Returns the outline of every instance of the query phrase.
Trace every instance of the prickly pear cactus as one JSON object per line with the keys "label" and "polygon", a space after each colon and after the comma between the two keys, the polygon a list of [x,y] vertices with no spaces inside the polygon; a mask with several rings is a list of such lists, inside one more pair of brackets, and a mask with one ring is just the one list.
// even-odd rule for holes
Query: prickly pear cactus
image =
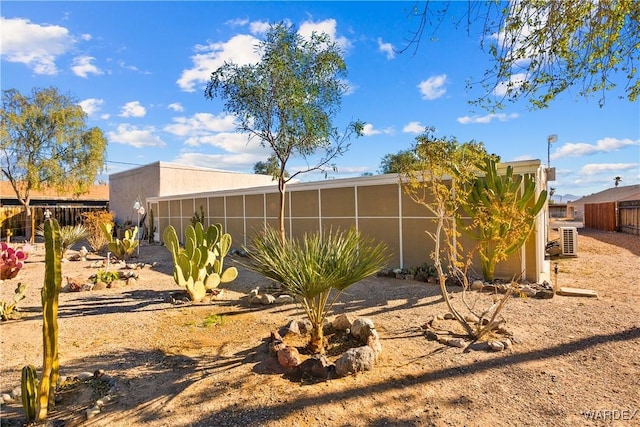
{"label": "prickly pear cactus", "polygon": [[198,222],[194,225],[190,225],[185,228],[185,245],[181,247],[174,227],[168,225],[163,232],[163,240],[173,259],[174,265],[174,279],[176,284],[187,291],[194,302],[202,301],[207,292],[217,288],[220,283],[226,283],[235,279],[238,274],[236,267],[231,267],[223,271],[223,263],[231,245],[231,235],[222,232],[222,228],[220,224],[211,225],[205,230],[202,223]]}

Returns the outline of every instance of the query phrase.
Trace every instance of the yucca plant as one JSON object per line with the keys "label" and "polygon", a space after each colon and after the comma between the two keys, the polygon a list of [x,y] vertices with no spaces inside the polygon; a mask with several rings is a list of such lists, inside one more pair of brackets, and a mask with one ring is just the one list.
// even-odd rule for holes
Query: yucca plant
{"label": "yucca plant", "polygon": [[387,265],[388,259],[388,248],[382,243],[376,243],[371,239],[362,236],[360,232],[352,228],[346,232],[339,231],[319,232],[304,235],[302,239],[290,239],[283,243],[279,231],[269,227],[265,232],[255,237],[247,251],[251,262],[247,267],[283,286],[289,293],[298,298],[312,326],[312,332],[307,348],[313,353],[324,353],[323,323],[332,306],[342,291],[357,282],[376,273]]}
{"label": "yucca plant", "polygon": [[[84,225],[79,224],[74,226],[66,226],[60,227],[60,236],[61,257],[65,258],[64,257],[67,251],[75,244],[89,237],[89,231]],[[36,233],[37,235],[43,237],[45,236],[44,231],[44,224],[42,224],[37,228]]]}

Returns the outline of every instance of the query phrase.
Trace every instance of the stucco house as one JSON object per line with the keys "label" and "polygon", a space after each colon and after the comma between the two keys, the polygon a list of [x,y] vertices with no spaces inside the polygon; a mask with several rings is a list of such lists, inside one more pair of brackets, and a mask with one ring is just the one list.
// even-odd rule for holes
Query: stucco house
{"label": "stucco house", "polygon": [[583,197],[567,204],[568,215],[577,221],[584,221],[585,205],[590,204],[597,204],[611,202],[618,202],[626,200],[640,200],[640,184],[635,184],[637,185],[621,186],[606,189],[606,190]]}
{"label": "stucco house", "polygon": [[167,162],[158,161],[150,164],[109,175],[109,206],[111,211],[115,212],[117,223],[123,223],[128,220],[134,223],[138,220],[138,213],[134,206],[148,207],[147,199],[151,197],[160,197],[190,194],[199,192],[245,188],[250,187],[276,185],[271,176],[255,174],[249,174],[190,166]]}

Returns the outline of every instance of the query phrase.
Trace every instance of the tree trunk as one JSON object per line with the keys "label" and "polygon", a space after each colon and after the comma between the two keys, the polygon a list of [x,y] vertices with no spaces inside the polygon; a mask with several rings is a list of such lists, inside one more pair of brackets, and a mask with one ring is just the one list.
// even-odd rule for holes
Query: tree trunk
{"label": "tree trunk", "polygon": [[324,354],[324,341],[323,324],[321,323],[319,324],[314,324],[311,332],[311,336],[308,346],[307,344],[307,349],[313,354],[318,354],[316,353]]}
{"label": "tree trunk", "polygon": [[282,174],[281,175],[278,182],[278,187],[280,198],[279,226],[281,241],[283,244],[286,240],[285,223],[285,195],[286,183]]}

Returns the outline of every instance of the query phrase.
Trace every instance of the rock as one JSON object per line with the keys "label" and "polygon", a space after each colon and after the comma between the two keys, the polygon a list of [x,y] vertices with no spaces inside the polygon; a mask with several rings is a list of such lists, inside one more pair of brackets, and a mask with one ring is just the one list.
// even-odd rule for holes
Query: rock
{"label": "rock", "polygon": [[129,277],[126,281],[126,286],[134,286],[138,283],[137,282],[136,278],[132,277]]}
{"label": "rock", "polygon": [[449,312],[445,313],[443,316],[444,321],[445,320],[454,320],[454,318],[455,318],[453,314]]}
{"label": "rock", "polygon": [[404,276],[404,279],[407,280],[414,280],[414,275],[408,274]]}
{"label": "rock", "polygon": [[497,351],[495,352],[501,351],[505,349],[505,347],[503,343],[499,341],[491,340],[493,341],[488,341],[487,344],[492,351]]}
{"label": "rock", "polygon": [[465,340],[461,338],[455,338],[443,337],[438,340],[442,343],[453,347],[464,348],[467,344]]}
{"label": "rock", "polygon": [[86,380],[94,377],[94,373],[88,372],[81,372],[75,376],[79,380]]}
{"label": "rock", "polygon": [[303,374],[310,375],[316,378],[325,379],[329,378],[330,367],[331,365],[328,359],[323,355],[319,355],[315,354],[317,355],[313,355],[299,365],[300,372]]}
{"label": "rock", "polygon": [[290,346],[286,346],[277,351],[277,355],[278,361],[283,367],[290,368],[298,366],[301,362],[299,353],[297,349]]}
{"label": "rock", "polygon": [[439,336],[433,331],[429,329],[426,329],[424,333],[426,338],[427,339],[433,341],[439,341]]}
{"label": "rock", "polygon": [[550,299],[554,297],[555,293],[552,289],[541,289],[536,292],[535,297],[535,298],[540,299]]}
{"label": "rock", "polygon": [[376,362],[382,352],[382,347],[378,334],[376,330],[372,330],[367,340],[367,346],[371,347],[374,351]]}
{"label": "rock", "polygon": [[303,335],[312,330],[312,326],[311,322],[307,319],[297,319],[291,321],[288,327],[288,330],[293,333]]}
{"label": "rock", "polygon": [[260,303],[264,305],[270,305],[275,303],[276,302],[276,298],[273,295],[269,294],[263,294],[260,298]]}
{"label": "rock", "polygon": [[371,370],[375,364],[375,354],[373,349],[368,346],[361,346],[363,347],[352,348],[346,351],[335,363],[336,369],[336,374],[339,376],[344,376],[358,372]]}
{"label": "rock", "polygon": [[351,328],[352,324],[353,324],[353,320],[352,316],[343,313],[337,316],[332,320],[331,324],[335,330],[344,331]]}
{"label": "rock", "polygon": [[536,295],[537,291],[529,286],[530,285],[521,285],[518,290],[520,294],[528,298],[534,297]]}
{"label": "rock", "polygon": [[20,399],[21,397],[21,393],[22,391],[20,386],[18,386],[13,389],[10,394],[13,399]]}
{"label": "rock", "polygon": [[376,330],[374,324],[372,320],[368,318],[358,318],[353,321],[350,330],[351,335],[361,340],[365,344],[372,330]]}
{"label": "rock", "polygon": [[464,319],[468,322],[473,323],[477,323],[479,322],[479,318],[475,315],[471,314],[468,314],[464,316]]}
{"label": "rock", "polygon": [[97,291],[107,289],[108,285],[104,282],[100,281],[93,286],[92,290]]}
{"label": "rock", "polygon": [[279,304],[288,304],[293,303],[296,301],[295,300],[292,296],[285,294],[278,296],[277,300],[276,298],[276,303]]}
{"label": "rock", "polygon": [[94,417],[100,413],[100,407],[96,405],[96,406],[86,410],[85,412],[87,420],[88,420]]}
{"label": "rock", "polygon": [[475,280],[471,283],[470,288],[472,290],[480,290],[483,288],[484,284],[482,280]]}
{"label": "rock", "polygon": [[83,283],[81,290],[84,291],[89,291],[93,290],[94,286],[94,284],[92,283],[85,283],[84,285]]}
{"label": "rock", "polygon": [[511,347],[512,346],[512,342],[509,338],[505,338],[501,340],[502,345],[503,343],[504,349],[507,349]]}
{"label": "rock", "polygon": [[0,398],[2,399],[3,403],[9,403],[14,401],[15,400],[10,394],[6,393],[3,393]]}

